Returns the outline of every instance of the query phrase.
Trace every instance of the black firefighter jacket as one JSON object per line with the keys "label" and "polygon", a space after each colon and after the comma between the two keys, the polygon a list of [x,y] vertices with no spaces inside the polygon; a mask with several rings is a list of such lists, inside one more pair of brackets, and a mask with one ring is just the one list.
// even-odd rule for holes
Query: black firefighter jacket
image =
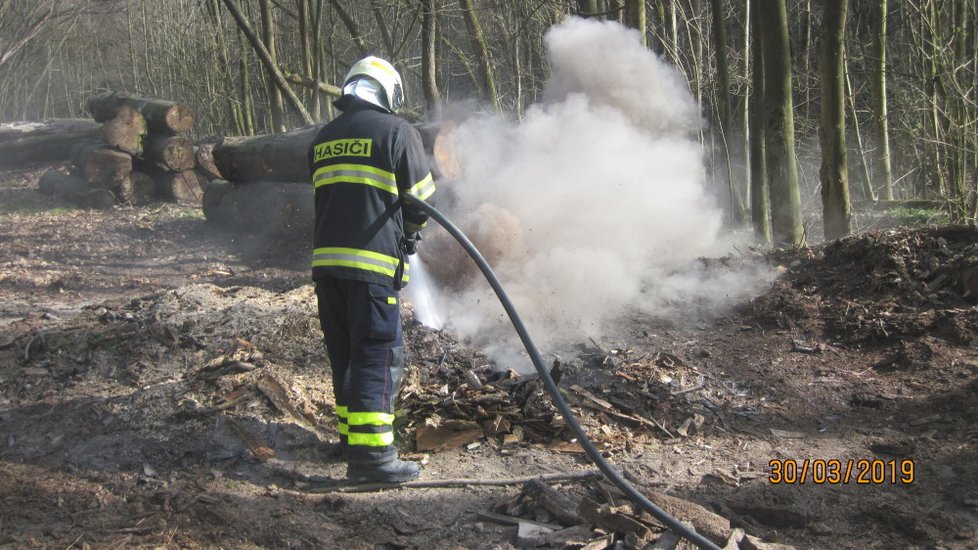
{"label": "black firefighter jacket", "polygon": [[409,266],[401,247],[401,237],[419,232],[426,224],[427,214],[401,201],[402,196],[409,194],[433,204],[435,187],[419,132],[408,122],[358,99],[347,103],[347,109],[319,132],[309,153],[309,159],[314,187],[316,215],[312,266],[314,280],[326,275],[381,284],[398,290],[409,280]]}

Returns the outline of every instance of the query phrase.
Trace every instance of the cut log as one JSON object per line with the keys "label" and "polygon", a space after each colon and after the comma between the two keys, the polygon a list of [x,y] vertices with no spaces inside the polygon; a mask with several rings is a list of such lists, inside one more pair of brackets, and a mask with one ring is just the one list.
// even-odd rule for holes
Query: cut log
{"label": "cut log", "polygon": [[139,111],[127,105],[122,105],[116,111],[115,116],[104,123],[102,136],[106,143],[124,152],[137,156],[142,155],[144,142],[148,132],[146,119]]}
{"label": "cut log", "polygon": [[207,179],[195,170],[186,170],[178,172],[157,171],[149,172],[155,182],[157,195],[166,200],[185,206],[201,206]]}
{"label": "cut log", "polygon": [[120,202],[135,206],[141,206],[152,202],[156,195],[156,183],[150,175],[142,171],[133,171],[126,180],[122,182],[117,192]]}
{"label": "cut log", "polygon": [[180,136],[165,136],[157,134],[149,134],[146,139],[142,158],[153,163],[165,170],[175,172],[190,170],[195,167],[196,161],[192,143],[188,138]]}
{"label": "cut log", "polygon": [[293,239],[311,242],[314,219],[314,204],[309,186],[298,183],[266,182],[256,182],[233,184],[224,180],[216,180],[207,184],[203,205],[204,214],[208,221],[232,230]]}
{"label": "cut log", "polygon": [[[310,183],[311,179],[308,163],[308,154],[315,138],[322,125],[313,125],[288,132],[250,137],[227,137],[213,149],[214,162],[224,179],[238,183],[265,181],[298,182]],[[449,126],[416,125],[422,135],[422,140],[426,149],[433,157],[432,173],[440,177],[455,177],[459,172],[458,162],[452,154],[446,135],[453,127]]]}
{"label": "cut log", "polygon": [[219,179],[225,179],[215,163],[213,151],[217,144],[213,142],[202,143],[195,147],[195,159],[197,164],[197,168],[211,181]]}
{"label": "cut log", "polygon": [[313,125],[289,132],[250,137],[228,137],[213,149],[214,161],[220,173],[225,179],[237,183],[270,181],[311,183],[311,176],[309,172],[308,155],[315,137],[322,125]]}
{"label": "cut log", "polygon": [[122,105],[126,105],[139,111],[145,118],[150,129],[159,133],[174,134],[188,131],[193,127],[194,118],[192,110],[184,104],[171,101],[134,96],[124,92],[107,92],[93,97],[88,100],[86,107],[96,121],[106,121],[114,117],[116,109]]}
{"label": "cut log", "polygon": [[133,168],[133,161],[131,156],[115,149],[106,143],[102,142],[95,142],[91,143],[83,143],[73,148],[70,155],[72,163],[78,168],[78,174],[94,187],[115,190],[129,177]]}
{"label": "cut log", "polygon": [[55,170],[48,170],[40,178],[38,184],[41,192],[62,197],[83,208],[104,209],[110,208],[116,203],[116,199],[112,192],[104,189],[92,188],[84,179],[74,176],[64,174]]}
{"label": "cut log", "polygon": [[90,119],[48,119],[41,121],[0,123],[0,166],[12,167],[32,162],[69,160],[71,147],[76,143],[94,141],[100,137],[102,125]]}

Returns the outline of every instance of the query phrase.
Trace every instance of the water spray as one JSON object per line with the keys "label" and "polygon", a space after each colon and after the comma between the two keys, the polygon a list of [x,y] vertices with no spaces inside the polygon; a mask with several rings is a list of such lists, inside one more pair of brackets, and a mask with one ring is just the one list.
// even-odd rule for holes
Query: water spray
{"label": "water spray", "polygon": [[492,269],[482,255],[461,230],[439,211],[427,203],[410,195],[403,195],[405,202],[417,207],[426,213],[448,231],[452,236],[466,251],[475,262],[489,283],[510,319],[548,392],[567,423],[572,429],[591,462],[619,489],[634,503],[652,515],[676,533],[690,541],[699,548],[709,550],[721,550],[718,546],[691,528],[670,515],[646,497],[627,481],[600,453],[588,437],[560,393],[558,388],[519,315]]}

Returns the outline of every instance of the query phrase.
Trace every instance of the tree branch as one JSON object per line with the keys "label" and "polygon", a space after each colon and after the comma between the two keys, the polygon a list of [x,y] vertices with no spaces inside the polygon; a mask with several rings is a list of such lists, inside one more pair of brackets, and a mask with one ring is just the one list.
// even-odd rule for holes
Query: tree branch
{"label": "tree branch", "polygon": [[306,124],[314,124],[315,122],[287,82],[285,78],[279,70],[271,56],[241,12],[232,0],[224,0],[224,3],[242,31],[255,50],[263,64],[270,74],[278,87],[286,96],[290,104],[302,117]]}

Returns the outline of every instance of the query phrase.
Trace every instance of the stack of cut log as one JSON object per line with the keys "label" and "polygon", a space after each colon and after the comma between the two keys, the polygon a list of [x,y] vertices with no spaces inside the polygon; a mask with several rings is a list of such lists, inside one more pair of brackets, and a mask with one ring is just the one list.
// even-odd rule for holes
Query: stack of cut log
{"label": "stack of cut log", "polygon": [[[191,140],[182,134],[190,130],[194,121],[192,111],[185,105],[177,102],[139,97],[123,93],[111,92],[92,97],[86,105],[95,122],[102,122],[101,130],[96,138],[78,141],[70,147],[69,158],[72,164],[69,175],[52,169],[44,174],[39,182],[40,191],[60,194],[85,207],[104,208],[119,203],[140,206],[158,198],[184,205],[196,206],[201,204],[207,182],[215,177],[212,161],[208,162],[210,146],[196,148]],[[198,153],[203,157],[203,168],[199,168]]]}

